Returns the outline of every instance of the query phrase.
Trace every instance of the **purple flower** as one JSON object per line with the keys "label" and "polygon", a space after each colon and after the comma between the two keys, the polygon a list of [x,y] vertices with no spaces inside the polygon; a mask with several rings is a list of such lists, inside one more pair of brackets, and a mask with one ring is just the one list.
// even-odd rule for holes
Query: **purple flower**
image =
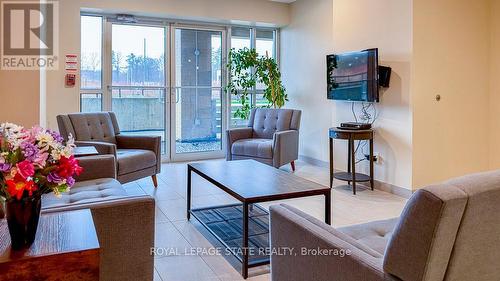
{"label": "purple flower", "polygon": [[48,133],[53,137],[55,141],[59,143],[63,143],[64,139],[58,132],[50,130],[47,130]]}
{"label": "purple flower", "polygon": [[0,172],[6,172],[10,170],[11,168],[11,164],[7,163],[0,163]]}
{"label": "purple flower", "polygon": [[34,144],[27,142],[22,142],[20,146],[21,149],[23,154],[28,161],[33,162],[37,157],[39,150]]}
{"label": "purple flower", "polygon": [[75,179],[72,177],[68,177],[67,180],[67,184],[70,188],[71,187],[75,184]]}
{"label": "purple flower", "polygon": [[50,172],[48,176],[47,174],[47,181],[49,182],[58,184],[62,182],[64,179],[57,174],[58,173],[52,172],[51,173]]}

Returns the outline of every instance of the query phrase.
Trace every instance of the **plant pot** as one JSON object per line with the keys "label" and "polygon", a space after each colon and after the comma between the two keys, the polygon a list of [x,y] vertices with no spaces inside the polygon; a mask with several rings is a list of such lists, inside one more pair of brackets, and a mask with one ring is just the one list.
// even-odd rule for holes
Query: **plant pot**
{"label": "plant pot", "polygon": [[34,197],[26,198],[22,200],[7,200],[5,204],[6,208],[6,214],[9,231],[11,239],[11,248],[15,250],[19,250],[24,248],[28,248],[34,242],[39,221],[41,206],[41,196],[36,196]]}

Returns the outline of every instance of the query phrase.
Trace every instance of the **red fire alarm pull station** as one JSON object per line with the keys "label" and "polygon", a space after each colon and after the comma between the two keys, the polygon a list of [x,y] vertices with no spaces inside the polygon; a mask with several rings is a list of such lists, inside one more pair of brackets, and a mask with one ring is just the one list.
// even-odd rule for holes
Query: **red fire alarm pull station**
{"label": "red fire alarm pull station", "polygon": [[76,83],[76,74],[68,73],[67,75],[66,73],[65,80],[65,86],[68,87],[74,87]]}

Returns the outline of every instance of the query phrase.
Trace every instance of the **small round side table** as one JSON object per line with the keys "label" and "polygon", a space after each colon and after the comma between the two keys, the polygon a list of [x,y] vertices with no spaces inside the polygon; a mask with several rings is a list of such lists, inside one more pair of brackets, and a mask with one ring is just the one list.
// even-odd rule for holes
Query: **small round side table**
{"label": "small round side table", "polygon": [[[347,181],[349,185],[352,181],[352,186],[353,194],[356,195],[356,182],[370,182],[370,186],[373,191],[374,187],[374,182],[373,175],[374,177],[373,148],[373,140],[374,132],[372,129],[366,130],[348,130],[335,127],[329,129],[329,142],[330,164],[330,187],[332,187],[334,178],[340,180]],[[356,173],[355,168],[356,160],[354,140],[369,140],[369,145],[370,155],[369,160],[370,164],[370,175],[360,173]],[[333,140],[335,139],[348,140],[348,163],[347,172],[338,172],[334,173],[333,162]]]}

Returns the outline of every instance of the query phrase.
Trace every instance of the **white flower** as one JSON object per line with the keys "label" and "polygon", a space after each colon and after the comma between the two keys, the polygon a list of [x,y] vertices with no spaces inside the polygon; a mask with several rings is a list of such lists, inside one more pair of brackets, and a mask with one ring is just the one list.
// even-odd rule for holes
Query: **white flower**
{"label": "white flower", "polygon": [[44,148],[42,147],[50,146],[55,147],[56,143],[52,135],[45,131],[42,131],[36,135],[36,139],[38,142],[39,147]]}
{"label": "white flower", "polygon": [[62,156],[61,151],[60,151],[56,149],[55,149],[51,151],[51,157],[55,160],[57,161],[60,160],[61,156]]}
{"label": "white flower", "polygon": [[74,142],[75,140],[71,133],[70,133],[68,137],[67,144],[68,145],[74,145]]}
{"label": "white flower", "polygon": [[52,189],[54,194],[56,197],[57,198],[61,198],[62,196],[58,189],[56,188],[54,188]]}
{"label": "white flower", "polygon": [[72,149],[76,147],[75,142],[74,144],[75,140],[74,137],[70,134],[68,137],[68,139],[66,143],[66,146],[71,148]]}
{"label": "white flower", "polygon": [[27,131],[24,131],[24,128],[15,124],[9,123],[4,123],[0,124],[0,133],[7,141],[12,147],[13,150],[17,149],[20,145],[29,135]]}
{"label": "white flower", "polygon": [[73,148],[69,146],[64,147],[60,152],[60,154],[65,157],[67,158],[71,157],[71,156],[73,153]]}
{"label": "white flower", "polygon": [[24,128],[21,126],[11,123],[3,123],[1,124],[0,125],[0,130],[5,132],[8,134],[16,134],[21,133],[21,132]]}

